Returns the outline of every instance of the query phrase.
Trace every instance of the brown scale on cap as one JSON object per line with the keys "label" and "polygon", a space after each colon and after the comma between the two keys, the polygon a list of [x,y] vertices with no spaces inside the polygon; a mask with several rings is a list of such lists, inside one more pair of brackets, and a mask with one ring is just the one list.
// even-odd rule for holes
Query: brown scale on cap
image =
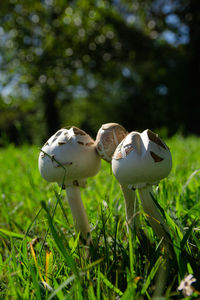
{"label": "brown scale on cap", "polygon": [[132,150],[133,152],[134,148],[131,144],[125,146],[125,152],[127,156]]}
{"label": "brown scale on cap", "polygon": [[150,140],[162,147],[162,148],[167,149],[166,145],[164,144],[157,134],[156,134],[150,130],[148,128],[147,133],[147,134]]}
{"label": "brown scale on cap", "polygon": [[74,126],[72,127],[73,129],[73,131],[75,135],[87,135],[86,132],[85,132],[82,130]]}
{"label": "brown scale on cap", "polygon": [[[126,144],[124,148],[125,154],[126,157],[130,152],[134,150],[134,147],[130,144],[127,145]],[[117,152],[115,152],[113,157],[118,160],[118,159],[122,159],[123,157],[123,153],[122,155],[121,149]]]}
{"label": "brown scale on cap", "polygon": [[150,152],[150,153],[155,162],[159,162],[163,161],[163,158],[159,157],[158,155],[151,151]]}
{"label": "brown scale on cap", "polygon": [[115,152],[114,158],[117,159],[117,160],[122,158],[123,157],[121,152],[117,152],[116,154]]}
{"label": "brown scale on cap", "polygon": [[60,136],[60,135],[63,131],[64,130],[59,130],[55,135],[56,137]]}
{"label": "brown scale on cap", "polygon": [[57,139],[57,137],[55,137],[52,141],[53,144]]}

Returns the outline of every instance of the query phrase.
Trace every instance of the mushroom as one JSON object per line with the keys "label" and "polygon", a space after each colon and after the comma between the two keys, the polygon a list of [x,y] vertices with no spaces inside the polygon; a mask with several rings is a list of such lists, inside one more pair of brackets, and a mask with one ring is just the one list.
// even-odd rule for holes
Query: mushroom
{"label": "mushroom", "polygon": [[56,132],[44,145],[41,150],[39,157],[39,170],[42,177],[49,182],[56,182],[61,186],[66,189],[67,196],[76,230],[81,233],[87,244],[91,241],[90,232],[90,228],[87,215],[81,199],[80,187],[85,187],[87,178],[96,175],[100,169],[101,161],[96,151],[94,140],[84,131],[76,127],[73,127],[69,129],[63,128]]}
{"label": "mushroom", "polygon": [[[97,134],[96,139],[96,147],[97,151],[101,158],[110,163],[115,150],[122,140],[126,137],[128,133],[124,127],[117,123],[107,123],[102,125]],[[135,191],[132,190],[128,188],[128,185],[121,183],[120,184],[124,196],[125,202],[126,215],[127,225],[127,230],[130,226],[133,231],[135,220],[137,224],[140,221],[135,218],[137,209],[137,204]]]}
{"label": "mushroom", "polygon": [[98,153],[101,158],[110,163],[112,159],[112,157],[116,148],[119,144],[125,137],[128,133],[124,127],[117,123],[107,123],[102,125],[97,134],[95,144],[96,142],[96,148]]}
{"label": "mushroom", "polygon": [[161,179],[167,177],[170,172],[172,165],[172,159],[170,151],[166,144],[160,139],[158,135],[148,129],[140,133],[132,131],[134,132],[129,133],[116,149],[112,159],[112,171],[119,182],[123,185],[128,185],[132,190],[138,189],[144,211],[148,218],[150,224],[159,238],[164,238],[169,241],[168,236],[169,230],[156,205],[153,199],[153,194],[152,185],[157,185]]}

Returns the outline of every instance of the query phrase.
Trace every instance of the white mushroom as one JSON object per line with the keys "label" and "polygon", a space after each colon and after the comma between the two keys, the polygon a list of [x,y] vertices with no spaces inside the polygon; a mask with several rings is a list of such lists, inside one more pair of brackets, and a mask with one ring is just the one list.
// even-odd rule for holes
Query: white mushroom
{"label": "white mushroom", "polygon": [[45,144],[42,148],[39,157],[39,170],[42,177],[49,182],[56,182],[64,188],[66,188],[68,199],[76,230],[82,234],[87,243],[90,242],[90,228],[87,215],[81,199],[80,187],[85,187],[87,178],[96,175],[100,169],[101,161],[96,151],[94,140],[82,130],[76,127],[73,127],[68,130],[64,128],[56,132]]}
{"label": "white mushroom", "polygon": [[121,184],[129,185],[130,188],[134,189],[138,189],[144,211],[148,218],[149,222],[157,235],[161,238],[163,237],[168,239],[169,230],[156,205],[152,197],[152,185],[157,185],[161,179],[167,177],[170,172],[172,165],[172,159],[170,151],[166,144],[154,133],[148,129],[141,133],[135,132],[129,133],[116,149],[112,159],[112,170],[115,176]]}
{"label": "white mushroom", "polygon": [[[128,133],[124,127],[117,123],[107,123],[102,125],[97,134],[96,139],[96,145],[97,151],[101,158],[110,163],[111,161],[116,148],[122,140],[126,137]],[[136,219],[137,207],[137,201],[135,191],[132,190],[128,188],[128,185],[121,183],[120,184],[124,196],[125,202],[126,216],[127,224],[127,228],[131,227],[132,231],[134,227],[136,222],[138,223],[139,221],[137,217]]]}

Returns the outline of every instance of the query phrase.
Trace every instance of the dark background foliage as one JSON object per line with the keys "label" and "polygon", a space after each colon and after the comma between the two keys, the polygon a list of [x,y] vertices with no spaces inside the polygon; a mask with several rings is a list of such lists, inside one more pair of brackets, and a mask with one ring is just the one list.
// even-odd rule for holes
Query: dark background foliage
{"label": "dark background foliage", "polygon": [[94,137],[102,123],[114,121],[122,124],[129,130],[143,130],[147,128],[160,132],[163,136],[172,135],[178,131],[184,134],[200,134],[199,118],[200,40],[199,30],[200,26],[200,0],[136,0],[118,0],[108,1],[98,0],[94,1],[88,0],[69,1],[63,0],[6,0],[0,2],[0,145],[12,142],[19,144],[26,142],[40,144],[62,126],[76,125],[87,131]]}

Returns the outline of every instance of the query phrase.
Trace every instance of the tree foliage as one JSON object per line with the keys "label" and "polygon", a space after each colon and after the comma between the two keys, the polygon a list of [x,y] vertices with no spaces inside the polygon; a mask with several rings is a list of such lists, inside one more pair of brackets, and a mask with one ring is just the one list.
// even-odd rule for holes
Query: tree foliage
{"label": "tree foliage", "polygon": [[40,143],[62,126],[77,125],[94,135],[102,123],[113,121],[121,123],[129,130],[150,128],[164,130],[171,135],[178,130],[199,133],[199,129],[197,125],[199,104],[196,100],[199,94],[198,84],[199,72],[199,42],[198,27],[200,22],[198,13],[200,4],[198,0],[154,1],[145,0],[132,1],[128,0],[108,1],[98,0],[94,1],[88,0],[69,1],[59,0],[23,0],[19,1],[10,0],[0,2],[0,60],[2,67],[0,73],[1,77],[0,82],[0,119],[1,143],[7,135],[9,140],[19,143],[25,141]]}

